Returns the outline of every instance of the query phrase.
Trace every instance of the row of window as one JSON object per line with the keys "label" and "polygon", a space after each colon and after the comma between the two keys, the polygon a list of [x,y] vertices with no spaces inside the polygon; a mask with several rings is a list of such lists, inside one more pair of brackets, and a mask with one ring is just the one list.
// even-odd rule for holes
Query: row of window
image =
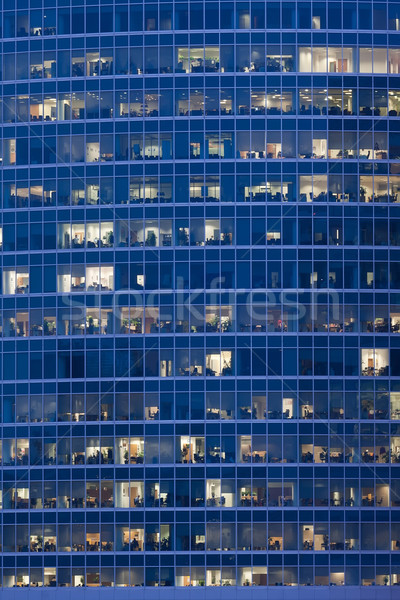
{"label": "row of window", "polygon": [[146,46],[143,54],[143,47],[115,48],[115,63],[113,49],[102,49],[101,53],[94,51],[72,50],[72,57],[68,50],[49,50],[20,54],[3,54],[3,80],[43,79],[52,79],[56,77],[82,77],[120,75],[129,75],[183,73],[230,73],[234,72],[251,73],[277,72],[324,73],[333,73],[400,74],[400,48],[362,47],[357,49],[350,47],[298,47],[298,60],[294,46],[238,45],[229,45],[198,47]]}
{"label": "row of window", "polygon": [[[116,221],[57,223],[57,244],[54,243],[54,225],[45,225],[46,233],[46,249],[58,248],[63,249],[133,248],[187,246],[218,246],[243,245],[274,246],[278,245],[355,246],[400,246],[400,219],[376,218],[372,224],[370,218],[338,217],[300,217],[295,224],[290,213],[282,218],[278,215],[267,218],[259,217],[251,219],[238,217],[235,224],[232,218],[212,219],[194,218],[190,219],[176,219],[172,228],[172,219],[155,219]],[[30,239],[30,250],[43,250],[42,224],[31,224],[28,230],[28,224],[6,225],[0,229],[0,247],[7,251],[18,251],[28,249],[28,235]]]}
{"label": "row of window", "polygon": [[[2,96],[2,122],[7,123],[42,122],[89,119],[134,118],[166,116],[215,116],[219,115],[258,116],[266,115],[339,116],[385,116],[394,117],[400,115],[400,92],[396,90],[371,89],[307,88],[300,88],[297,93],[294,89],[268,88],[236,88],[217,88],[182,90],[176,90],[174,95],[172,90],[145,90],[135,90],[119,92],[103,91],[94,91],[51,94],[52,93],[11,96]],[[156,158],[171,159],[172,133],[161,133],[160,148],[155,152],[142,153],[142,158]],[[221,155],[222,147],[218,153],[209,149],[209,155],[195,155],[191,158],[215,158],[215,154]],[[158,144],[158,133],[148,133],[148,137]],[[232,149],[229,154],[227,148],[220,158],[232,158]],[[271,131],[267,134],[257,131],[256,135],[269,135],[279,132]],[[206,133],[213,141],[215,133]],[[226,136],[233,135],[228,133],[222,134]]]}
{"label": "row of window", "polygon": [[[55,163],[92,163],[116,161],[128,161],[186,159],[280,159],[294,158],[307,159],[333,159],[398,160],[400,156],[400,132],[368,132],[364,133],[346,132],[304,131],[287,131],[283,132],[240,131],[235,134],[231,132],[212,134],[192,133],[189,138],[188,133],[162,134],[159,142],[157,134],[146,134],[143,143],[143,134],[94,134],[50,137],[42,139],[35,136],[29,138],[12,138],[3,140],[3,155],[0,160],[5,166],[26,164],[33,165]],[[173,151],[173,137],[177,148]]]}
{"label": "row of window", "polygon": [[[393,386],[397,391],[386,392],[384,382],[379,381],[379,391],[343,392],[339,391],[323,392],[299,392],[299,397],[290,391],[280,392],[269,392],[267,397],[264,392],[237,392],[237,399],[234,392],[215,392],[207,391],[204,398],[204,392],[193,390],[189,399],[188,393],[175,393],[175,401],[169,392],[130,393],[108,393],[99,398],[99,394],[56,394],[3,396],[2,423],[104,422],[117,421],[133,421],[198,420],[216,421],[239,420],[263,421],[296,419],[310,421],[310,428],[315,418],[315,432],[321,434],[316,428],[320,421],[328,419],[339,420],[400,420],[400,395],[398,387]],[[360,426],[361,434],[372,441],[375,424],[363,422]],[[376,427],[376,436],[389,436],[389,425],[380,422]],[[358,433],[358,425],[350,424],[346,431],[353,445]],[[7,442],[14,450],[13,459],[9,451],[9,461],[12,466],[19,455],[15,447],[15,439]],[[390,423],[390,435],[399,437],[400,431],[397,423]],[[341,424],[330,423],[329,432],[340,432]],[[63,435],[63,443],[66,448],[70,438]],[[143,426],[135,424],[139,428],[137,438],[143,433]],[[27,436],[26,431],[11,435]],[[327,434],[324,439],[324,447],[328,447]],[[300,436],[305,432],[300,423]],[[120,424],[118,428],[119,433],[124,426]],[[81,451],[85,451],[83,441]],[[361,381],[362,386],[369,382]],[[173,429],[168,434],[173,435]]]}
{"label": "row of window", "polygon": [[[389,177],[379,170],[379,163],[374,163],[375,175],[360,173],[360,178],[355,174],[337,174],[335,168],[329,174],[299,175],[261,175],[256,174],[204,175],[151,176],[115,177],[87,177],[86,181],[81,178],[40,181],[11,183],[7,182],[3,184],[2,205],[7,209],[34,207],[135,204],[210,203],[284,203],[291,202],[312,203],[320,216],[325,209],[318,203],[400,203],[400,180],[398,163],[391,164]],[[184,235],[175,237],[175,245],[191,245],[188,222],[183,222],[182,227],[186,229],[188,240]],[[13,234],[3,240],[8,251],[13,249]],[[291,205],[290,215],[296,216],[296,208]],[[49,227],[45,235],[55,235]],[[48,143],[56,142],[56,138],[49,138]],[[54,248],[55,242],[49,242],[49,248]],[[237,243],[241,246],[238,235]],[[310,135],[306,134],[311,142]]]}
{"label": "row of window", "polygon": [[113,308],[92,308],[75,305],[75,309],[64,308],[58,309],[46,308],[16,309],[3,309],[0,332],[3,337],[30,337],[64,335],[117,335],[191,333],[219,333],[242,332],[263,333],[268,332],[283,333],[304,332],[325,333],[392,333],[396,334],[400,332],[400,305],[381,306],[362,305],[360,312],[357,305],[325,304],[316,305],[304,304],[297,308],[291,303],[284,305],[274,302],[272,306],[260,303],[244,306],[195,304],[190,311],[184,306],[166,306],[144,308],[140,306],[120,306]]}
{"label": "row of window", "polygon": [[[201,479],[183,480],[145,481],[141,480],[127,481],[90,480],[84,481],[59,481],[57,485],[55,481],[35,482],[28,483],[20,481],[16,487],[14,482],[4,482],[0,494],[0,507],[6,510],[51,509],[59,508],[64,509],[134,508],[201,507],[227,508],[232,507],[292,507],[296,506],[307,507],[375,507],[379,508],[399,506],[400,479],[392,479],[390,485],[387,479],[381,479],[374,485],[374,480],[364,479],[329,480],[325,479],[309,479],[274,481],[266,483],[266,479],[248,479],[237,480],[231,479]],[[395,523],[397,529],[400,525]],[[296,544],[294,550],[298,549]]]}
{"label": "row of window", "polygon": [[[116,235],[114,239],[114,222],[59,223],[57,231],[57,247],[61,249],[72,249],[114,247],[143,247],[198,246],[231,245],[236,243],[233,218],[212,219],[192,218],[189,225],[189,219],[176,219],[172,230],[172,220],[166,219],[157,220],[117,221],[115,225]],[[295,227],[289,216],[281,218],[271,216],[266,222],[262,216],[250,220],[237,217],[236,224],[237,238],[245,246],[247,241],[253,245],[294,245],[355,245],[400,246],[400,221],[392,218],[391,220],[375,218],[372,224],[370,219],[341,218],[301,217],[297,219],[297,236],[292,234]],[[12,241],[13,233],[7,235],[9,226],[4,225],[5,236]],[[246,238],[251,227],[251,240]],[[246,229],[239,234],[239,227]],[[17,239],[20,239],[17,224]]]}
{"label": "row of window", "polygon": [[399,2],[381,3],[362,2],[358,6],[345,2],[305,2],[296,4],[295,2],[208,2],[200,3],[155,4],[139,3],[131,5],[75,7],[71,8],[50,8],[12,11],[8,10],[3,13],[3,24],[1,35],[6,38],[33,36],[42,36],[139,31],[197,30],[234,29],[245,30],[282,29],[306,29],[387,30],[398,31],[400,27],[400,6]]}
{"label": "row of window", "polygon": [[98,349],[86,350],[75,350],[71,353],[66,350],[59,350],[57,356],[50,352],[23,352],[17,353],[5,352],[3,356],[3,379],[7,381],[33,379],[83,379],[143,377],[211,377],[254,376],[263,377],[298,376],[373,377],[398,377],[400,373],[400,358],[398,349],[377,348],[358,349],[330,347],[329,351],[326,347],[312,349],[308,348],[278,350],[274,347],[270,347],[267,353],[265,348],[256,348],[251,351],[247,348],[240,347],[235,350],[216,350],[192,349],[189,356],[188,350],[176,349],[175,353],[170,349],[152,350],[121,350],[103,349],[100,353]]}
{"label": "row of window", "polygon": [[[64,438],[56,442],[56,438],[36,439],[3,439],[0,449],[0,463],[5,466],[52,465],[137,464],[168,464],[172,463],[197,464],[226,462],[249,463],[359,463],[396,464],[400,463],[400,436],[376,435],[375,440],[372,434],[362,436],[359,441],[358,435],[346,435],[344,439],[336,435],[300,435],[298,443],[295,436],[285,437],[282,451],[282,436],[254,434],[221,438],[221,444],[218,436],[163,436],[112,438],[85,438],[71,438]],[[281,415],[289,419],[293,417],[294,403],[293,398],[284,398]],[[254,408],[266,418],[267,414],[265,403],[263,411],[262,395]]]}
{"label": "row of window", "polygon": [[[66,180],[50,181],[43,185],[38,182],[30,186],[24,182],[3,184],[3,208],[18,208],[46,206],[91,205],[172,203],[172,201],[197,203],[210,202],[299,202],[346,203],[351,202],[374,203],[400,203],[400,177],[396,175],[361,175],[359,179],[356,175],[340,175],[330,173],[329,178],[326,174],[299,175],[297,191],[297,176],[288,176],[270,175],[267,180],[264,175],[206,175],[176,176],[174,184],[171,176],[163,176],[120,178],[87,178],[86,183],[81,180]],[[392,165],[392,170],[397,172],[397,165]]]}
{"label": "row of window", "polygon": [[213,523],[174,524],[132,524],[106,525],[92,524],[82,525],[74,524],[71,536],[70,524],[45,524],[31,524],[30,529],[23,525],[3,525],[3,552],[33,553],[50,552],[100,552],[143,551],[149,552],[188,551],[287,551],[356,551],[363,550],[398,551],[397,545],[400,532],[399,523],[380,523],[375,541],[373,528],[370,523],[346,523],[345,527],[342,523],[271,523],[259,522],[252,533],[250,523],[227,523],[221,525]]}
{"label": "row of window", "polygon": [[[1,581],[4,588],[79,587],[87,587],[91,588],[106,587],[175,587],[264,586],[359,586],[400,586],[400,567],[378,566],[363,566],[360,571],[359,566],[334,566],[316,566],[314,571],[313,566],[273,566],[221,567],[188,566],[184,567],[149,566],[117,566],[114,574],[114,567],[98,566],[85,567],[81,566],[67,567],[31,567],[4,568]],[[136,528],[132,527],[131,531],[134,541]],[[134,562],[137,565],[137,555]]]}
{"label": "row of window", "polygon": [[[31,250],[59,248],[64,249],[141,247],[199,246],[216,245],[251,245],[280,244],[281,237],[284,245],[358,245],[397,246],[397,225],[400,215],[396,207],[391,207],[389,223],[387,207],[376,207],[374,219],[371,207],[360,207],[359,219],[357,207],[345,207],[344,214],[341,206],[330,207],[329,215],[326,206],[315,207],[313,211],[310,206],[286,207],[269,206],[266,220],[264,207],[254,207],[252,218],[247,210],[243,213],[238,212],[235,223],[232,216],[217,217],[220,211],[207,211],[205,219],[202,211],[191,211],[192,217],[185,211],[175,220],[173,228],[171,217],[174,211],[163,211],[159,220],[157,210],[151,213],[154,218],[143,219],[142,212],[134,209],[130,220],[126,211],[126,219],[114,220],[98,220],[98,212],[95,208],[88,211],[86,222],[70,221],[71,213],[59,212],[60,219],[56,228],[54,222],[49,220],[37,220],[37,211],[29,226]],[[0,229],[0,246],[5,252],[27,249],[28,223],[5,223]],[[47,240],[44,249],[36,236],[42,236],[43,230]],[[274,242],[268,234],[276,231],[281,233]],[[177,227],[186,229],[187,240],[177,231]],[[72,211],[72,217],[82,217],[83,211]],[[371,232],[364,231],[367,219],[370,224]],[[339,230],[339,235],[333,235],[332,227]],[[291,219],[298,217],[295,228]],[[341,250],[334,253],[336,257],[341,256]],[[222,215],[233,213],[223,210]],[[95,239],[99,241],[94,245],[90,244]],[[295,236],[289,232],[295,229]],[[155,240],[148,232],[155,234]],[[177,250],[178,255],[184,250]]]}
{"label": "row of window", "polygon": [[281,264],[280,256],[266,264],[264,260],[245,260],[236,262],[207,262],[206,266],[201,262],[192,263],[190,270],[187,263],[156,262],[120,264],[115,267],[103,265],[59,265],[56,274],[55,267],[44,267],[44,280],[42,276],[42,268],[38,266],[10,268],[6,267],[3,271],[3,295],[50,293],[56,291],[64,293],[89,291],[94,292],[104,292],[128,290],[170,290],[174,288],[199,290],[203,289],[212,290],[240,288],[245,289],[294,289],[298,287],[305,289],[341,290],[345,289],[384,290],[389,288],[393,290],[400,288],[400,267],[395,255],[389,265],[385,262],[387,258],[374,262],[371,255],[359,264],[354,264],[354,260],[345,261],[344,265],[340,259],[328,263],[325,256],[320,260],[298,260],[297,264],[285,261]]}

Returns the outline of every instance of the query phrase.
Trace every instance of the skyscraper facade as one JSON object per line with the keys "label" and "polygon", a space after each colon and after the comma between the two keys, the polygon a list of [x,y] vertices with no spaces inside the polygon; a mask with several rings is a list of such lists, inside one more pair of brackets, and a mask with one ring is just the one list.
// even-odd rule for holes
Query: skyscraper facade
{"label": "skyscraper facade", "polygon": [[302,598],[310,598],[310,586],[325,586],[335,598],[349,587],[368,598],[395,598],[400,572],[400,2],[296,1],[87,2],[60,0],[3,0],[1,28],[1,351],[1,572],[3,588],[84,588],[134,587],[137,598],[170,597],[167,587],[183,597],[231,597],[234,585],[243,598],[266,597],[264,586],[289,586]]}

